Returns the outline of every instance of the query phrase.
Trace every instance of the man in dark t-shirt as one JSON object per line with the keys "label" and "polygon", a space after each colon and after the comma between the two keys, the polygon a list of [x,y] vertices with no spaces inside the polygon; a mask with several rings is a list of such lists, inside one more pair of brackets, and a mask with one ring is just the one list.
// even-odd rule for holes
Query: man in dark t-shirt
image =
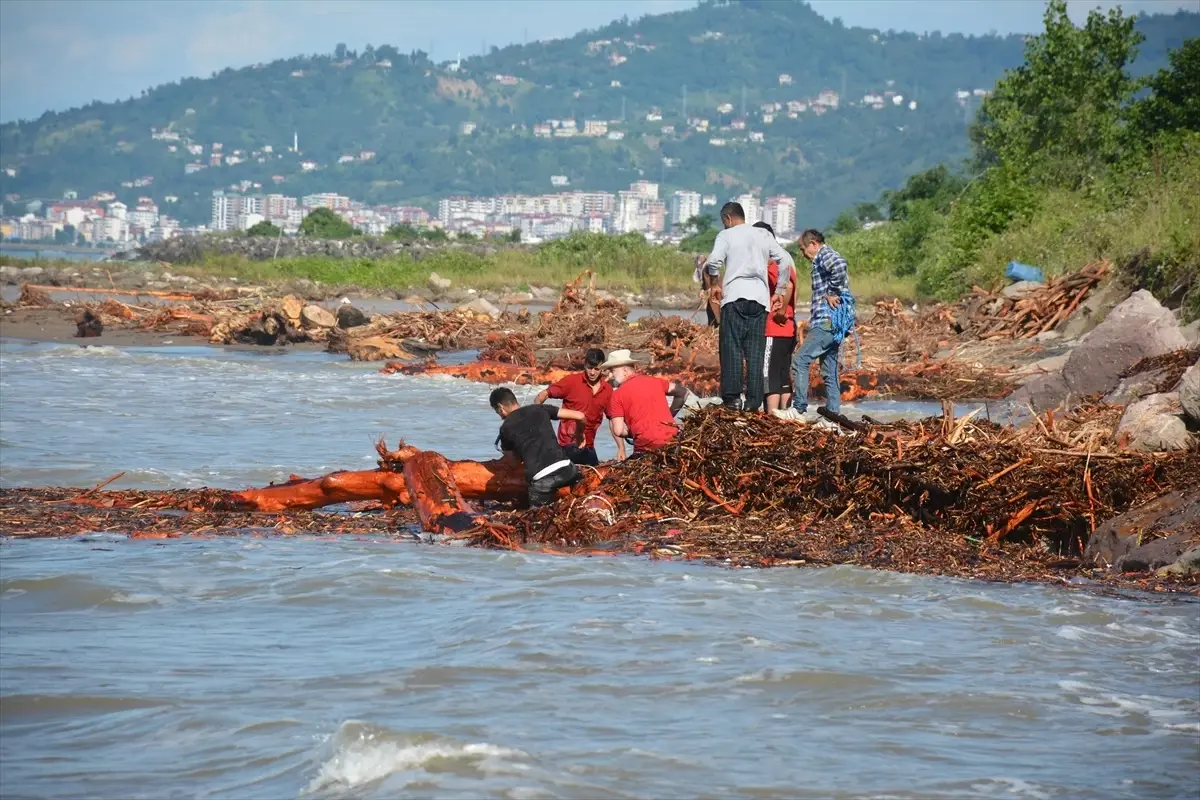
{"label": "man in dark t-shirt", "polygon": [[506,458],[515,458],[523,463],[531,507],[546,505],[554,500],[558,489],[575,484],[581,476],[575,464],[567,457],[557,439],[552,422],[555,418],[584,422],[586,418],[583,412],[564,409],[549,405],[520,406],[513,392],[507,388],[498,388],[491,392],[489,400],[494,411],[504,420],[499,431],[499,445]]}

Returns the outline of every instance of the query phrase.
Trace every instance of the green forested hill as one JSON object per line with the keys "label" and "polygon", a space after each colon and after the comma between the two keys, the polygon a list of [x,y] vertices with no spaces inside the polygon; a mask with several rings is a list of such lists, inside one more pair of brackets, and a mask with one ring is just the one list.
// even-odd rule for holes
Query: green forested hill
{"label": "green forested hill", "polygon": [[[444,195],[553,191],[550,175],[567,175],[572,188],[616,190],[641,177],[662,181],[664,191],[687,187],[726,197],[746,190],[797,195],[799,216],[805,224],[824,224],[848,204],[900,184],[911,173],[967,155],[966,124],[979,102],[956,102],[955,91],[990,87],[1005,69],[1021,62],[1023,37],[926,36],[851,28],[821,18],[804,3],[745,0],[739,3],[705,2],[694,10],[619,22],[566,39],[509,47],[463,60],[457,69],[382,45],[356,53],[338,45],[328,55],[300,57],[156,87],[125,102],[94,105],[0,126],[0,191],[23,199],[112,190],[127,201],[143,195],[180,197],[176,213],[189,223],[206,220],[212,190],[248,182],[291,195],[332,191],[370,202],[431,204]],[[1136,71],[1149,72],[1165,64],[1167,51],[1200,32],[1200,13],[1141,19],[1145,39]],[[537,139],[532,126],[547,119],[605,120],[625,138]],[[825,88],[842,93],[842,108],[819,117],[807,112],[792,120],[781,110],[768,125],[761,117],[761,104],[809,99]],[[184,174],[188,162],[208,164],[215,142],[226,157],[241,149],[244,161]],[[904,103],[877,110],[857,104],[864,94],[887,90],[904,95]],[[709,133],[687,133],[683,114],[686,95],[687,116],[709,119]],[[745,107],[746,129],[721,131]],[[374,150],[375,158],[338,164],[339,157]],[[178,142],[152,138],[151,128],[180,135]],[[153,177],[150,187],[122,188],[120,183]],[[464,121],[478,125],[471,135],[459,135]],[[294,132],[299,135],[300,154],[289,152]],[[751,130],[764,134],[761,143],[745,139]],[[731,103],[734,112],[718,114],[720,103]],[[302,171],[301,161],[317,162],[316,170]],[[189,154],[187,145],[203,146],[203,155]],[[780,85],[780,73],[791,75],[792,85]]]}

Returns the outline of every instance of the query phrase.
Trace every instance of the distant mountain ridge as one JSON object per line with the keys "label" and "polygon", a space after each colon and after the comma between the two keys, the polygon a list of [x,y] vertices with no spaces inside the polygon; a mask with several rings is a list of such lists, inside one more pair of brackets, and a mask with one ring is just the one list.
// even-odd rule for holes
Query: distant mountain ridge
{"label": "distant mountain ridge", "polygon": [[[208,218],[212,190],[240,186],[249,191],[295,195],[332,191],[371,203],[432,205],[440,197],[457,194],[540,193],[576,189],[613,191],[641,178],[661,181],[664,192],[683,187],[727,197],[744,191],[796,195],[798,219],[823,225],[849,204],[901,183],[912,172],[967,155],[965,128],[978,99],[957,100],[955,92],[989,88],[1005,69],[1022,62],[1023,36],[922,35],[851,28],[822,18],[804,3],[745,0],[738,3],[707,2],[694,9],[612,24],[565,39],[506,47],[453,64],[433,64],[424,52],[402,53],[389,46],[288,59],[157,87],[127,102],[102,103],[0,126],[0,194],[53,199],[72,189],[82,197],[109,190],[129,204],[142,195],[179,198],[166,212],[195,224]],[[1166,52],[1200,33],[1200,14],[1182,12],[1139,20],[1145,39],[1136,69],[1146,73],[1166,64]],[[593,121],[595,136],[534,134],[548,120]],[[839,108],[823,113],[789,111],[826,89],[839,93]],[[863,105],[865,95],[886,95],[886,102]],[[688,119],[709,121],[707,132],[688,126]],[[290,152],[296,134],[300,152]]]}

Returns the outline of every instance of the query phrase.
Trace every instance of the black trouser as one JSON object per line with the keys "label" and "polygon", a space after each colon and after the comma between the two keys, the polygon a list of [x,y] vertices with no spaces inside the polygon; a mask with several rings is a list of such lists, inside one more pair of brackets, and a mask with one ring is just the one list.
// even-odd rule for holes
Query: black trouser
{"label": "black trouser", "polygon": [[582,447],[572,444],[563,447],[564,454],[575,464],[595,467],[599,465],[598,455],[594,447]]}
{"label": "black trouser", "polygon": [[573,463],[543,477],[530,482],[528,490],[530,507],[539,507],[555,501],[557,490],[565,486],[573,485],[582,477],[578,469]]}
{"label": "black trouser", "polygon": [[743,359],[745,362],[745,410],[754,411],[761,409],[764,397],[763,375],[766,341],[766,329],[767,310],[757,302],[746,299],[737,299],[722,306],[719,333],[719,353],[721,372],[721,393],[723,404],[727,407],[736,407],[743,390]]}

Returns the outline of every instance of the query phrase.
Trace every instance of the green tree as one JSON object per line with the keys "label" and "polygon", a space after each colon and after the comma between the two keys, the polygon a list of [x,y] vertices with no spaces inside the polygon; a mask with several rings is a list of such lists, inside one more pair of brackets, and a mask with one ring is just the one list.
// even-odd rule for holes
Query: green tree
{"label": "green tree", "polygon": [[272,223],[266,220],[262,220],[257,223],[246,230],[246,236],[251,237],[278,237],[281,233],[281,229]]}
{"label": "green tree", "polygon": [[61,229],[54,232],[54,242],[57,244],[71,245],[75,243],[77,233],[75,227],[70,225],[66,225]]}
{"label": "green tree", "polygon": [[1162,69],[1148,81],[1150,95],[1134,103],[1128,111],[1129,127],[1127,132],[1130,142],[1135,145],[1163,131],[1185,130],[1200,131],[1200,38],[1185,40],[1183,45],[1169,54],[1170,68]]}
{"label": "green tree", "polygon": [[858,230],[862,227],[861,223],[852,211],[847,210],[838,215],[830,227],[831,231],[837,234],[848,234]]}
{"label": "green tree", "polygon": [[343,239],[352,237],[361,233],[352,225],[330,209],[321,207],[313,210],[302,220],[299,231],[301,235],[309,238],[332,239]]}
{"label": "green tree", "polygon": [[943,164],[931,169],[910,176],[902,188],[895,191],[884,192],[882,200],[887,206],[890,220],[901,221],[907,219],[913,212],[916,206],[923,204],[940,213],[944,213],[948,211],[952,202],[960,195],[967,183],[965,178],[952,172]]}
{"label": "green tree", "polygon": [[385,234],[386,238],[397,240],[403,242],[410,242],[417,241],[420,237],[420,231],[411,225],[403,223],[391,225],[387,230]]}
{"label": "green tree", "polygon": [[1025,43],[1025,64],[1007,71],[997,83],[993,95],[985,99],[970,134],[977,161],[984,167],[1002,163],[1020,168],[1031,179],[1077,184],[1100,165],[1111,163],[1121,155],[1121,121],[1124,108],[1140,86],[1125,70],[1135,57],[1143,36],[1134,29],[1135,17],[1125,16],[1118,7],[1105,14],[1093,9],[1082,28],[1075,26],[1068,17],[1066,0],[1049,0],[1044,17],[1045,31]]}

